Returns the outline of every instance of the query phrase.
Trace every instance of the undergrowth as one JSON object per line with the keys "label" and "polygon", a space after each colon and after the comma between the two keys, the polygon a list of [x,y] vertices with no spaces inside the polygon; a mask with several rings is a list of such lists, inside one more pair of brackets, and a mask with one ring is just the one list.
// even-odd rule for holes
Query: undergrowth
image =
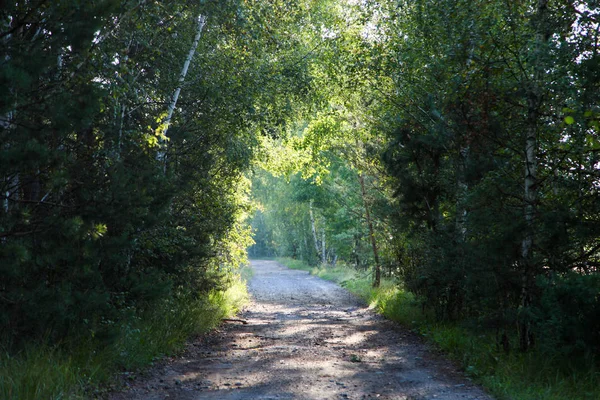
{"label": "undergrowth", "polygon": [[[119,370],[127,378],[133,378],[136,372],[163,356],[180,352],[189,336],[205,333],[215,327],[224,318],[234,315],[246,301],[248,296],[244,279],[234,278],[225,291],[212,291],[208,296],[197,299],[185,296],[165,301],[150,311],[121,323],[114,338],[99,340],[91,334],[84,337],[72,338],[59,345],[52,346],[42,343],[24,345],[16,354],[5,345],[0,354],[0,398],[4,400],[38,400],[81,399],[95,397],[108,388]],[[242,275],[249,276],[249,271],[242,271]]]}
{"label": "undergrowth", "polygon": [[380,288],[374,290],[370,277],[347,266],[325,267],[311,267],[300,261],[286,258],[276,260],[290,268],[310,271],[314,275],[336,282],[361,298],[372,308],[378,312],[420,334],[462,365],[467,375],[472,379],[482,384],[491,393],[499,399],[514,400],[585,400],[600,399],[600,371],[594,361],[570,360],[546,356],[539,352],[533,351],[524,354],[516,351],[506,354],[498,349],[495,332],[476,332],[465,327],[458,323],[441,323],[425,310],[412,294],[402,289],[400,284],[389,279],[383,279]]}

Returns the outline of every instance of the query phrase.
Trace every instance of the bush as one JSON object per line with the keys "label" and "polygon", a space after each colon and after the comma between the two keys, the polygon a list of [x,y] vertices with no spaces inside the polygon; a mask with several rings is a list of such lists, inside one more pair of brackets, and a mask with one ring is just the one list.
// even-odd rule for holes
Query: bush
{"label": "bush", "polygon": [[235,314],[248,299],[245,283],[239,277],[233,277],[225,290],[211,292],[203,297],[184,295],[162,301],[142,314],[133,314],[121,322],[111,322],[114,335],[111,341],[96,336],[95,332],[89,331],[87,336],[71,336],[59,346],[45,343],[26,343],[19,351],[3,349],[0,353],[0,398],[4,400],[25,400],[79,398],[89,398],[99,385],[110,383],[117,371],[125,371],[128,376],[134,371],[150,364],[159,357],[180,351],[190,336],[207,332],[219,324],[222,318]]}
{"label": "bush", "polygon": [[553,355],[568,356],[590,354],[600,354],[600,275],[584,275],[572,272],[565,275],[553,275],[547,278],[538,278],[538,286],[542,292],[539,306],[533,308],[534,324],[538,333],[540,350],[546,354]]}

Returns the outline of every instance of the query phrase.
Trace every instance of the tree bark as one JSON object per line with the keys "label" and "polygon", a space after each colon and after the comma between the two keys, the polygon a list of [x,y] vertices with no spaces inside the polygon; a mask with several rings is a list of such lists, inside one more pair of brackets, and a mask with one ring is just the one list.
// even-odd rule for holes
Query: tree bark
{"label": "tree bark", "polygon": [[325,229],[323,226],[322,231],[321,251],[321,261],[323,265],[326,265],[327,258],[326,255],[326,248],[325,233]]}
{"label": "tree bark", "polygon": [[[533,78],[529,85],[527,93],[527,112],[525,146],[524,206],[524,216],[526,229],[522,244],[521,254],[523,267],[521,302],[521,308],[526,309],[531,305],[535,276],[535,268],[533,256],[536,204],[538,196],[537,189],[537,137],[539,114],[541,103],[540,82],[544,74],[543,64],[540,59],[543,55],[543,44],[547,40],[544,31],[544,22],[547,6],[547,0],[537,0],[536,31],[533,52],[534,65]],[[526,351],[533,346],[533,337],[529,321],[520,321],[520,347],[522,351]]]}
{"label": "tree bark", "polygon": [[167,146],[167,135],[173,113],[177,103],[181,90],[183,84],[189,68],[189,66],[197,48],[204,27],[206,22],[206,17],[202,15],[198,15],[198,23],[196,35],[194,41],[186,59],[179,79],[178,86],[175,91],[173,97],[169,106],[167,116],[163,122],[164,128],[163,136],[158,140],[161,147],[158,153],[157,157],[163,164],[163,166],[166,170]]}
{"label": "tree bark", "polygon": [[456,208],[456,235],[458,242],[463,243],[465,242],[467,230],[466,224],[467,218],[467,209],[465,208],[465,204],[468,188],[466,181],[466,163],[469,151],[469,147],[461,147],[459,151],[459,157],[457,171],[457,185]]}
{"label": "tree bark", "polygon": [[376,241],[368,203],[366,196],[366,193],[364,181],[364,176],[361,172],[359,175],[359,180],[361,188],[361,192],[364,206],[365,210],[365,214],[367,222],[371,244],[375,262],[375,275],[373,283],[373,287],[378,288],[381,282],[381,267],[379,259],[378,249]]}
{"label": "tree bark", "polygon": [[316,229],[314,216],[313,211],[313,200],[311,199],[309,203],[309,213],[311,225],[314,244],[317,256],[321,254],[321,251],[319,247],[319,243]]}
{"label": "tree bark", "polygon": [[121,159],[122,145],[122,141],[123,129],[126,112],[126,106],[124,103],[121,107],[121,115],[119,121],[118,139],[117,144],[117,150],[116,159],[119,160]]}
{"label": "tree bark", "polygon": [[4,203],[3,208],[5,213],[8,214],[11,208],[10,203],[11,201],[17,205],[19,200],[20,178],[18,173],[17,173],[12,176],[5,178],[5,187],[6,189],[4,195]]}

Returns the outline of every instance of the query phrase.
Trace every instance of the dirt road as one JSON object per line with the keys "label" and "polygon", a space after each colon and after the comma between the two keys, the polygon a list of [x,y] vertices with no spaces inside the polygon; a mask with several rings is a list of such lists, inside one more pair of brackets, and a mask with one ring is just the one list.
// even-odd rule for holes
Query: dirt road
{"label": "dirt road", "polygon": [[289,270],[272,261],[253,261],[254,276],[248,284],[253,300],[240,317],[248,321],[247,325],[234,322],[227,323],[219,330],[191,344],[183,356],[169,361],[152,372],[150,378],[129,384],[128,390],[111,395],[112,400],[137,399],[180,399],[184,400],[209,399],[229,400],[238,399],[260,400],[291,399],[384,399],[488,400],[492,398],[461,376],[454,365],[428,350],[415,335],[376,315],[358,302],[356,298],[335,284],[314,277],[303,271]]}

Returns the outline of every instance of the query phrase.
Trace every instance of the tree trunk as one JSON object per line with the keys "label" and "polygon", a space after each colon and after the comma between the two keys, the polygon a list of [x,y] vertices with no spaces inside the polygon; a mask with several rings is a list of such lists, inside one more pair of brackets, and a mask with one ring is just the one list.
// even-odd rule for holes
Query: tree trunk
{"label": "tree trunk", "polygon": [[5,189],[4,197],[5,195],[3,208],[6,214],[8,214],[11,208],[10,201],[12,200],[16,205],[19,199],[19,195],[20,183],[19,175],[18,173],[14,175],[5,178]]}
{"label": "tree trunk", "polygon": [[468,188],[466,181],[466,165],[469,149],[468,147],[461,147],[459,153],[459,157],[457,169],[457,185],[456,208],[456,235],[458,243],[464,243],[467,231],[466,225],[467,215],[467,211],[465,207],[465,202],[467,194]]}
{"label": "tree trunk", "polygon": [[[535,42],[533,50],[534,68],[533,79],[529,86],[527,94],[527,119],[525,143],[525,166],[524,189],[524,214],[526,230],[522,243],[522,255],[523,268],[521,302],[521,307],[526,310],[531,304],[535,278],[535,268],[533,256],[536,204],[538,195],[537,190],[537,136],[539,113],[541,104],[540,81],[544,74],[543,64],[540,59],[543,55],[543,44],[547,40],[544,31],[544,21],[547,5],[547,0],[537,0],[537,18]],[[533,346],[533,337],[529,321],[521,321],[519,329],[520,333],[520,348],[524,352]]]}
{"label": "tree trunk", "polygon": [[327,261],[326,252],[325,230],[324,226],[322,229],[321,254],[321,261],[323,265],[326,265]]}
{"label": "tree trunk", "polygon": [[173,97],[169,106],[167,116],[163,122],[164,131],[159,139],[159,143],[161,147],[157,155],[158,160],[163,163],[163,167],[166,171],[167,145],[167,135],[173,113],[177,103],[181,90],[183,84],[188,71],[189,66],[194,55],[200,39],[202,31],[206,22],[206,17],[202,15],[199,15],[198,20],[198,25],[196,35],[194,41],[186,59],[179,79],[178,86],[175,91]]}
{"label": "tree trunk", "polygon": [[119,160],[121,159],[122,145],[122,141],[123,129],[126,112],[126,105],[124,104],[122,105],[121,106],[121,115],[119,121],[119,128],[118,133],[117,146],[116,159]]}
{"label": "tree trunk", "polygon": [[355,234],[354,237],[354,244],[352,252],[352,256],[354,260],[355,264],[355,268],[359,269],[360,265],[360,259],[359,255],[360,243],[360,238],[359,234]]}
{"label": "tree trunk", "polygon": [[[536,182],[537,160],[536,155],[537,151],[537,139],[535,121],[536,109],[537,111],[536,101],[531,98],[529,100],[528,120],[529,119],[526,137],[525,156],[524,202],[524,214],[526,229],[524,237],[522,241],[522,250],[521,254],[523,262],[523,268],[521,302],[521,306],[525,309],[529,307],[531,303],[531,292],[533,288],[534,279],[533,250],[535,223],[534,219],[536,207],[537,191],[535,186]],[[521,321],[520,326],[520,346],[522,351],[526,351],[531,347],[532,341],[530,330],[529,321]],[[534,97],[535,93],[530,93],[530,97]]]}
{"label": "tree trunk", "polygon": [[[4,201],[3,208],[5,213],[9,213],[10,203],[10,199],[14,196],[18,196],[19,178],[19,174],[17,173],[12,176],[4,176],[4,186],[5,190],[3,194],[4,194]],[[0,128],[7,130],[12,129],[12,122],[14,113],[12,111],[7,113],[5,118],[2,120],[0,120]]]}
{"label": "tree trunk", "polygon": [[300,259],[303,260],[308,261],[307,257],[310,252],[310,250],[311,246],[308,243],[308,236],[305,232],[303,235],[303,239],[304,245],[303,249],[301,249],[300,255]]}
{"label": "tree trunk", "polygon": [[311,199],[309,203],[309,213],[311,225],[314,244],[317,256],[321,254],[321,251],[319,247],[319,242],[318,240],[314,217],[312,203],[313,205],[313,200]]}
{"label": "tree trunk", "polygon": [[[18,171],[14,176],[4,176],[4,182],[5,186],[3,208],[4,212],[8,215],[10,208],[10,202],[11,196],[18,195],[19,179]],[[13,121],[17,107],[16,103],[14,110],[7,112],[0,121],[0,127],[4,130],[11,130],[13,126]],[[13,19],[10,15],[3,23],[2,28],[7,31],[11,29],[11,24]],[[8,42],[12,39],[12,34],[8,34],[3,40],[3,44],[8,47]],[[2,55],[5,61],[10,61],[10,56],[8,52],[6,53]],[[13,88],[9,88],[9,92],[13,92]],[[4,237],[3,241],[7,239]]]}
{"label": "tree trunk", "polygon": [[376,288],[380,286],[381,278],[381,267],[379,259],[377,243],[375,238],[374,231],[369,208],[366,196],[366,193],[364,181],[364,176],[361,172],[359,175],[359,180],[361,188],[361,192],[365,210],[365,214],[369,231],[369,234],[373,252],[375,263],[375,277],[372,286]]}

